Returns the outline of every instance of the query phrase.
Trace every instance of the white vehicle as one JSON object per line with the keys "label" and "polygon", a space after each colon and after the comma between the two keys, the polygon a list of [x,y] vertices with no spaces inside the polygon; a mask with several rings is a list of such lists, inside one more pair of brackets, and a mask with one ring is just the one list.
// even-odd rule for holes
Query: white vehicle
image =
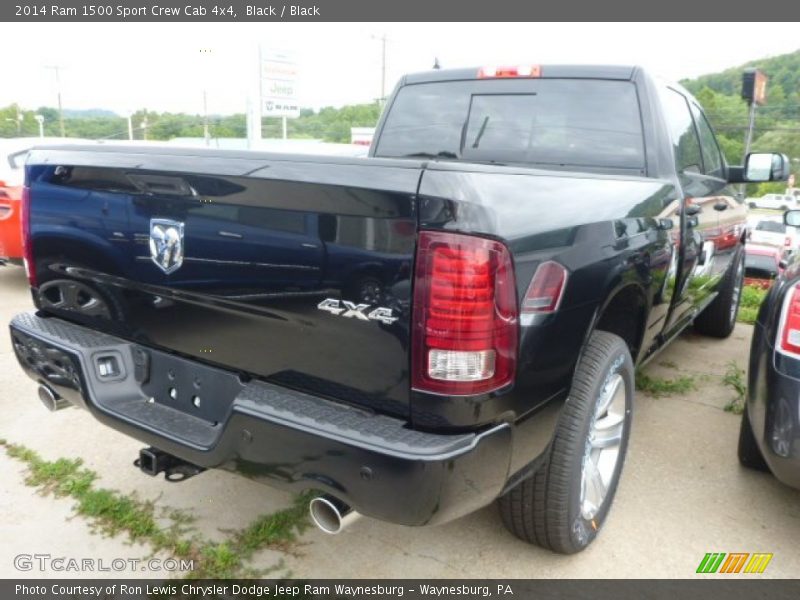
{"label": "white vehicle", "polygon": [[768,245],[791,250],[797,249],[798,245],[798,232],[794,227],[788,226],[782,222],[773,220],[762,220],[757,223],[755,228],[751,230],[748,243]]}
{"label": "white vehicle", "polygon": [[797,196],[786,194],[780,194],[770,193],[760,197],[752,197],[745,199],[749,208],[761,208],[783,210],[795,209],[799,207]]}

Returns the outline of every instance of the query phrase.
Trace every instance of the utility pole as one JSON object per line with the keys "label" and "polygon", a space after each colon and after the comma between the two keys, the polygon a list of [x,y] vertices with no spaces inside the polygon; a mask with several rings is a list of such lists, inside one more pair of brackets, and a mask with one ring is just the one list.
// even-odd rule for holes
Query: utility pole
{"label": "utility pole", "polygon": [[[746,165],[747,154],[749,154],[752,141],[755,124],[756,110],[757,105],[762,105],[766,104],[766,91],[768,78],[763,72],[756,68],[751,68],[744,71],[742,75],[742,91],[741,96],[749,103],[749,118],[745,141],[743,164]],[[744,195],[746,187],[744,183],[740,187],[740,193]]]}
{"label": "utility pole", "polygon": [[207,91],[203,89],[203,96],[204,118],[204,125],[203,125],[205,145],[208,146],[210,145],[210,141],[209,120],[208,116],[207,95]]}
{"label": "utility pole", "polygon": [[34,117],[38,124],[39,130],[39,134],[40,138],[44,138],[44,129],[43,125],[45,120],[43,116],[37,113]]}
{"label": "utility pole", "polygon": [[372,38],[381,41],[381,91],[379,100],[381,105],[385,104],[386,96],[386,57],[387,37],[385,33],[380,36],[373,35]]}
{"label": "utility pole", "polygon": [[49,65],[44,68],[53,70],[55,74],[56,85],[57,89],[58,108],[59,114],[60,134],[61,138],[66,137],[63,113],[60,77],[60,69],[63,68],[59,65]]}
{"label": "utility pole", "polygon": [[208,79],[211,68],[211,58],[212,48],[200,48],[202,75],[202,80],[203,88],[202,92],[203,100],[203,131],[204,141],[206,146],[210,146],[210,134],[208,108]]}
{"label": "utility pole", "polygon": [[749,104],[749,122],[745,137],[745,142],[744,155],[745,159],[748,153],[749,154],[752,141],[753,133],[755,124],[756,108],[757,105],[755,101],[751,101]]}
{"label": "utility pole", "polygon": [[148,123],[146,114],[145,114],[141,122],[141,127],[143,136],[143,140],[147,141],[147,131]]}

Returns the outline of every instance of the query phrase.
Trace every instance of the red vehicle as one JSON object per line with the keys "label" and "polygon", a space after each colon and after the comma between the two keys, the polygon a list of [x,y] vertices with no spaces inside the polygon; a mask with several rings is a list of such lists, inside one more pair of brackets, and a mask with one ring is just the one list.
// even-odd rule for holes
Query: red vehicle
{"label": "red vehicle", "polygon": [[747,244],[745,248],[746,252],[745,257],[745,285],[751,285],[759,287],[763,289],[768,289],[772,284],[775,278],[782,273],[785,264],[783,256],[784,252],[781,248],[767,245]]}
{"label": "red vehicle", "polygon": [[23,261],[21,221],[20,211],[22,188],[24,176],[24,165],[31,148],[39,144],[56,144],[73,143],[80,140],[66,140],[62,138],[13,138],[0,141],[0,265],[7,263],[22,265]]}
{"label": "red vehicle", "polygon": [[0,264],[7,262],[22,263],[21,222],[20,213],[23,172],[21,168],[24,159],[18,163],[18,152],[26,152],[25,148],[19,148],[19,143],[25,140],[7,140],[0,148]]}

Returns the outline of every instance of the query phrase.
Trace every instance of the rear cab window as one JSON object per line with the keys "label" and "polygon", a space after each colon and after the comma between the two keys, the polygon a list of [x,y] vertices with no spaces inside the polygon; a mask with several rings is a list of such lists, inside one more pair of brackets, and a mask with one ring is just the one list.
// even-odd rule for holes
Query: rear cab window
{"label": "rear cab window", "polygon": [[756,230],[775,233],[786,233],[786,226],[782,223],[775,221],[761,221],[756,225]]}
{"label": "rear cab window", "polygon": [[433,82],[408,85],[399,90],[389,111],[374,154],[381,157],[433,157],[479,162],[541,166],[548,168],[591,169],[604,168],[644,173],[646,168],[641,117],[635,84],[629,81],[592,79],[542,79],[479,80]]}

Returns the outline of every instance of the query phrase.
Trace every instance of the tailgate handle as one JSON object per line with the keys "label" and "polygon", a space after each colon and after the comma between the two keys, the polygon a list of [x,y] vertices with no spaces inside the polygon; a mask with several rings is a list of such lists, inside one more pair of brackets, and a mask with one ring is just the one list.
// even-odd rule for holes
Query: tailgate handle
{"label": "tailgate handle", "polygon": [[232,238],[237,239],[242,239],[244,235],[237,233],[221,230],[217,232],[219,236]]}

